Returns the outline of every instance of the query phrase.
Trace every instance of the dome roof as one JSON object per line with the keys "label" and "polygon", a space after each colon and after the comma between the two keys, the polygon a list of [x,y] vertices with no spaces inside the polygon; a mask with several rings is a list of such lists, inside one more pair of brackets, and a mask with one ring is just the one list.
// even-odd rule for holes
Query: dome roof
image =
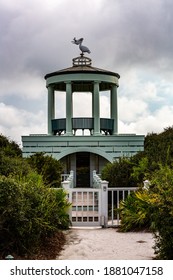
{"label": "dome roof", "polygon": [[92,92],[93,90],[93,83],[98,80],[100,91],[102,91],[109,90],[112,84],[116,84],[118,87],[118,80],[121,76],[117,73],[94,67],[91,65],[92,63],[91,59],[82,55],[79,57],[77,57],[73,59],[73,66],[65,69],[46,74],[45,77],[47,86],[52,85],[53,85],[55,90],[60,91],[65,91],[66,89],[66,83],[70,81],[72,84],[72,89],[74,93],[74,91],[81,92],[79,91],[89,92],[87,91]]}
{"label": "dome roof", "polygon": [[83,56],[79,57],[77,57],[73,59],[73,66],[71,67],[56,71],[55,72],[49,73],[45,75],[45,79],[46,79],[50,77],[65,74],[82,73],[100,74],[108,75],[117,77],[119,80],[120,76],[118,73],[116,73],[106,70],[102,69],[91,66],[91,59],[87,57]]}

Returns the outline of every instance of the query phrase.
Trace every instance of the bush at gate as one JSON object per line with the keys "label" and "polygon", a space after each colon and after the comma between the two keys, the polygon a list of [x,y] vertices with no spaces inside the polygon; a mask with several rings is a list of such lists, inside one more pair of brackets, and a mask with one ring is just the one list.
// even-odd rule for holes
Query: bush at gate
{"label": "bush at gate", "polygon": [[151,230],[154,234],[155,240],[155,247],[154,247],[157,258],[164,259],[173,260],[173,194],[173,169],[167,166],[160,166],[160,169],[155,171],[150,179],[150,186],[148,190],[139,190],[135,193],[130,196],[123,202],[122,202],[120,207],[122,220],[121,223],[121,231],[137,230],[146,228]]}
{"label": "bush at gate", "polygon": [[24,179],[9,178],[2,176],[0,178],[0,253],[5,256],[14,252],[20,255],[36,250],[46,237],[53,235],[55,231],[69,227],[69,218],[67,212],[69,205],[66,200],[66,195],[62,189],[57,190],[51,189],[43,184],[41,176],[32,172]]}

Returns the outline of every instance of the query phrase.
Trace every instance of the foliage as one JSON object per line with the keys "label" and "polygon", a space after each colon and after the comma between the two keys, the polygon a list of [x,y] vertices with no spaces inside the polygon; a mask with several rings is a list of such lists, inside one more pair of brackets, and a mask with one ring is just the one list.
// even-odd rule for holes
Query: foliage
{"label": "foliage", "polygon": [[61,186],[61,175],[63,170],[63,166],[62,165],[59,161],[54,158],[44,154],[44,153],[40,152],[42,153],[37,153],[33,155],[29,158],[27,159],[32,168],[34,168],[37,172],[43,176],[43,179],[45,184],[50,186],[56,188]]}
{"label": "foliage", "polygon": [[170,166],[173,162],[173,148],[172,144],[173,140],[173,127],[167,127],[169,128],[165,128],[163,132],[159,134],[153,133],[145,137],[145,153],[149,160],[149,164],[155,163],[156,167],[157,168],[154,169],[159,168],[159,163],[163,164],[164,165],[166,164]]}
{"label": "foliage", "polygon": [[109,187],[127,187],[131,186],[132,187],[136,186],[135,180],[131,177],[131,172],[132,174],[133,167],[129,159],[125,158],[120,158],[119,160],[112,163],[109,163],[103,168],[102,173],[101,175],[103,180],[107,180],[109,183]]}
{"label": "foliage", "polygon": [[149,170],[148,169],[148,159],[147,157],[143,157],[139,160],[138,164],[134,164],[132,168],[132,170],[133,170],[131,174],[132,178],[134,178],[135,181],[136,179],[137,184],[138,184],[142,183],[143,185],[143,181],[148,174]]}
{"label": "foliage", "polygon": [[1,149],[0,153],[2,156],[2,154],[6,156],[13,157],[20,157],[22,156],[22,152],[18,144],[14,141],[9,140],[9,139],[1,134],[0,137],[0,145]]}
{"label": "foliage", "polygon": [[173,167],[173,144],[172,146],[173,138],[173,127],[167,127],[162,133],[156,134],[158,133],[153,133],[149,134],[145,137],[144,146],[144,151],[142,152],[137,153],[137,154],[130,158],[131,163],[133,166],[133,171],[131,175],[137,181],[138,185],[142,185],[144,180],[149,177],[149,174],[151,174],[155,172],[155,171],[159,169],[160,164],[164,165],[168,165],[169,167]]}
{"label": "foliage", "polygon": [[2,135],[0,135],[0,148],[1,146],[0,153],[0,175],[8,176],[23,175],[25,176],[27,174],[31,171],[29,164],[27,164],[26,160],[21,158],[22,152],[20,148],[19,148],[18,144],[13,141],[11,141],[6,137]]}
{"label": "foliage", "polygon": [[[103,175],[107,181],[111,182],[111,186],[120,186],[121,184],[120,180],[123,178],[122,182],[122,186],[133,186],[134,183],[140,187],[138,191],[132,194],[120,205],[121,225],[121,230],[124,231],[144,229],[149,229],[153,231],[155,238],[155,252],[160,259],[173,259],[173,178],[173,127],[168,127],[163,132],[158,134],[154,133],[148,134],[145,138],[144,147],[144,151],[137,154],[127,160],[130,167],[130,169],[120,161],[106,166],[103,171]],[[151,184],[148,190],[142,189],[144,179],[149,180]],[[124,170],[127,170],[127,176],[124,175]],[[130,183],[132,179],[133,184]]]}
{"label": "foliage", "polygon": [[159,169],[159,164],[165,165],[165,164],[171,167],[173,166],[173,127],[167,127],[163,132],[159,134],[155,133],[148,134],[145,138],[144,145],[144,151],[139,152],[135,155],[129,158],[121,158],[113,163],[108,163],[103,169],[102,174],[102,178],[108,181],[110,187],[142,186],[145,179],[147,179],[148,175],[154,172]]}
{"label": "foliage", "polygon": [[[152,175],[151,182],[153,186],[152,193],[154,193],[156,200],[153,199],[151,216],[152,218],[152,229],[155,235],[156,244],[155,245],[155,251],[158,255],[160,259],[166,259],[173,260],[173,169],[168,166],[164,166],[160,165],[160,169],[158,170]],[[152,195],[153,198],[153,194]]]}
{"label": "foliage", "polygon": [[142,190],[142,189],[132,193],[123,201],[122,202],[121,200],[119,212],[120,210],[121,224],[120,231],[126,232],[127,231],[132,231],[148,229],[150,228],[151,221],[150,212],[149,194],[147,190]]}
{"label": "foliage", "polygon": [[155,238],[155,252],[158,258],[163,259],[173,259],[173,196],[173,169],[168,166],[164,166],[160,165],[159,169],[152,173],[150,180],[150,186],[148,190],[141,189],[136,192],[132,194],[123,202],[121,202],[120,208],[121,222],[121,226],[120,230],[122,231],[137,230],[146,228],[151,230],[154,234]]}
{"label": "foliage", "polygon": [[21,255],[33,251],[49,236],[53,235],[58,229],[68,228],[70,222],[67,212],[69,205],[67,201],[65,192],[61,189],[57,190],[44,186],[41,176],[31,172],[26,178],[13,178],[1,176],[0,179],[0,251],[6,255],[13,252],[16,252]]}
{"label": "foliage", "polygon": [[32,169],[31,168],[29,164],[30,163],[27,163],[26,159],[25,159],[18,157],[11,157],[4,155],[0,154],[0,175],[3,175],[7,177],[10,176],[17,176],[15,175],[25,176],[29,173],[30,173]]}
{"label": "foliage", "polygon": [[43,153],[34,155],[31,159],[25,159],[21,157],[22,152],[16,143],[1,135],[0,140],[1,149],[0,152],[0,255],[5,256],[10,253],[21,255],[33,252],[38,248],[55,233],[61,235],[57,231],[68,228],[69,224],[70,224],[68,212],[69,204],[66,199],[66,193],[61,189],[56,190],[49,187],[58,187],[60,186],[62,167],[60,163],[51,157],[43,155]]}

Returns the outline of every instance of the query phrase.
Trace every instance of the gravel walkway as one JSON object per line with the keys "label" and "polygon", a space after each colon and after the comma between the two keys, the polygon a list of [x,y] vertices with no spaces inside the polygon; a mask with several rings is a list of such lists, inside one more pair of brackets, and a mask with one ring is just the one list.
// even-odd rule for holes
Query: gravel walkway
{"label": "gravel walkway", "polygon": [[116,230],[118,229],[110,228],[104,229],[100,228],[92,229],[71,229],[66,232],[67,240],[66,244],[57,259],[62,260],[119,260],[150,260],[154,258],[154,252],[153,248],[154,242],[152,234],[147,232],[135,232],[121,233]]}

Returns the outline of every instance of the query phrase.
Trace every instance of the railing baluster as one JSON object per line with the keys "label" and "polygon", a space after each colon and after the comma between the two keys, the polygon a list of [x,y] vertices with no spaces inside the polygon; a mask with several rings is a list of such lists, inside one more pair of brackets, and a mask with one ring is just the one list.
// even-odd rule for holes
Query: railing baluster
{"label": "railing baluster", "polygon": [[111,213],[112,221],[112,225],[113,227],[114,213],[114,193],[112,189],[112,204],[111,208],[112,206]]}
{"label": "railing baluster", "polygon": [[125,198],[125,191],[123,189],[123,202]]}
{"label": "railing baluster", "polygon": [[[119,195],[120,191],[118,189],[117,191],[117,209],[119,209]],[[117,213],[117,226],[119,226],[119,213]]]}

